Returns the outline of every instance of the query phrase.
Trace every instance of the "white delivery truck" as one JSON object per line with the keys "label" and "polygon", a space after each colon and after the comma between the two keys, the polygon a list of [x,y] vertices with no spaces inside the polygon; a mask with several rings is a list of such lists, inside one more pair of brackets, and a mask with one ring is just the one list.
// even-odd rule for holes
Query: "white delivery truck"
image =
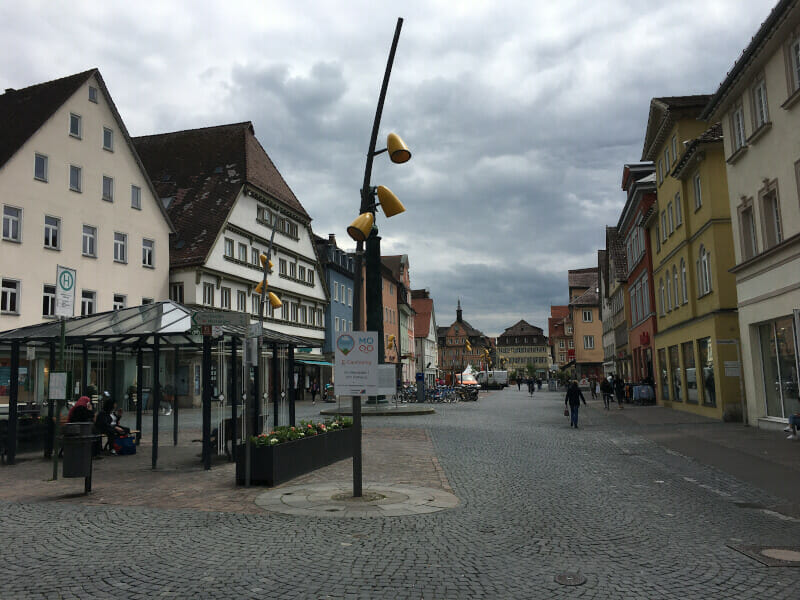
{"label": "white delivery truck", "polygon": [[483,389],[500,389],[508,386],[508,372],[504,370],[491,370],[489,371],[480,371],[477,376],[478,381]]}

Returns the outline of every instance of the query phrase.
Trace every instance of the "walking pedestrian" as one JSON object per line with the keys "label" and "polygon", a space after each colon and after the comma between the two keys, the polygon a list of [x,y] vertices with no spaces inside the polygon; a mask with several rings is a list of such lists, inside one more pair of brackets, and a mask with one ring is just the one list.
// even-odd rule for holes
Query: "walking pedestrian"
{"label": "walking pedestrian", "polygon": [[597,382],[595,377],[591,377],[589,381],[590,390],[592,399],[595,400],[597,399]]}
{"label": "walking pedestrian", "polygon": [[603,398],[604,406],[605,410],[610,410],[610,403],[613,397],[614,392],[613,387],[611,383],[611,376],[608,376],[608,378],[604,378],[600,384],[600,388]]}
{"label": "walking pedestrian", "polygon": [[614,375],[614,390],[618,404],[618,407],[621,411],[625,392],[625,386],[624,382],[622,378]]}
{"label": "walking pedestrian", "polygon": [[319,385],[317,379],[314,379],[310,386],[310,391],[312,398],[312,404],[316,404],[316,397],[320,390]]}
{"label": "walking pedestrian", "polygon": [[565,406],[569,405],[570,417],[570,427],[578,428],[578,417],[580,402],[581,400],[586,406],[586,401],[580,389],[576,380],[573,380],[568,387],[565,399]]}
{"label": "walking pedestrian", "polygon": [[534,381],[530,376],[527,380],[527,384],[528,388],[529,396],[533,396],[534,390]]}
{"label": "walking pedestrian", "polygon": [[521,385],[522,381],[521,378],[518,377],[517,379],[518,391],[521,391]]}

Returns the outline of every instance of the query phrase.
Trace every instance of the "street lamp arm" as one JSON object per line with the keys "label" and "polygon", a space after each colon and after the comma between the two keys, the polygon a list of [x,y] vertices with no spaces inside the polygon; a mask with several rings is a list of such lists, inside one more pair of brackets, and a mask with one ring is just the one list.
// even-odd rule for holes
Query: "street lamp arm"
{"label": "street lamp arm", "polygon": [[[403,18],[398,18],[382,84],[375,116],[367,158],[364,177],[364,182],[362,188],[362,198],[361,213],[369,211],[368,205],[371,195],[369,191],[373,158],[376,154],[375,150],[382,112],[389,80],[403,21]],[[375,211],[373,206],[371,212]]]}

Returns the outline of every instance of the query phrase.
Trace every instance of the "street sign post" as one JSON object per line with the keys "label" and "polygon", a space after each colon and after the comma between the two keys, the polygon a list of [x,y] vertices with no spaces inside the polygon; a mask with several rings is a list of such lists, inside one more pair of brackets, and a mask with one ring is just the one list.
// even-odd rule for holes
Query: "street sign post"
{"label": "street sign post", "polygon": [[55,316],[60,317],[72,317],[74,313],[76,270],[58,265],[57,267],[55,309]]}
{"label": "street sign post", "polygon": [[335,349],[335,395],[364,396],[374,396],[379,394],[378,387],[378,337],[377,332],[360,332],[356,331],[339,335],[336,340]]}

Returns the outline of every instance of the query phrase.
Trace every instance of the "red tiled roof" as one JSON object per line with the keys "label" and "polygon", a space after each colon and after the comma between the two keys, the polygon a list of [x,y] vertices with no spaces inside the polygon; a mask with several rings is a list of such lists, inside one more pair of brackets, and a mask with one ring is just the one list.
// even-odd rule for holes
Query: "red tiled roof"
{"label": "red tiled roof", "polygon": [[424,338],[428,336],[430,331],[431,315],[433,308],[433,299],[429,298],[416,298],[412,297],[412,307],[415,312],[415,320],[414,329],[415,337]]}
{"label": "red tiled roof", "polygon": [[161,198],[174,197],[167,211],[178,233],[171,242],[170,262],[172,266],[186,266],[200,264],[204,262],[242,187],[247,183],[265,192],[303,218],[310,219],[256,138],[250,121],[234,124],[139,137],[132,140]]}
{"label": "red tiled roof", "polygon": [[98,72],[96,68],[77,74],[27,87],[22,89],[9,91],[0,96],[0,167],[2,167],[53,114],[82,85],[94,74]]}

